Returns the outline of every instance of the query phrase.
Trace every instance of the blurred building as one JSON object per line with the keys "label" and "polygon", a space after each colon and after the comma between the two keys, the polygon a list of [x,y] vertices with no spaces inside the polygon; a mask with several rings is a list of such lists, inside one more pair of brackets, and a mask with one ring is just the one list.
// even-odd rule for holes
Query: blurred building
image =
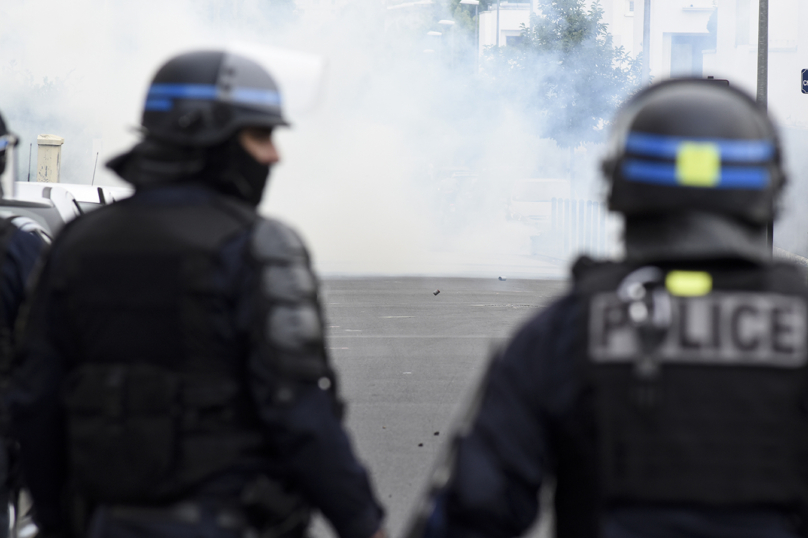
{"label": "blurred building", "polygon": [[509,46],[521,41],[522,26],[530,27],[530,15],[533,10],[532,2],[500,2],[499,6],[495,3],[490,4],[488,9],[479,13],[480,37],[479,42],[481,54],[487,47],[497,45],[497,33],[499,33],[499,46]]}

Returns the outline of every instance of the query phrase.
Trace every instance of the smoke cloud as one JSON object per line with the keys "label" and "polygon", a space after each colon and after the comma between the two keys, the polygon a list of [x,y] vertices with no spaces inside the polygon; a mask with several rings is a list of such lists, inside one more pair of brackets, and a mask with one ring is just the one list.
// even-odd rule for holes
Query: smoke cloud
{"label": "smoke cloud", "polygon": [[[293,223],[307,239],[319,271],[326,274],[437,274],[542,277],[562,275],[575,249],[556,255],[530,256],[536,227],[506,220],[506,206],[515,180],[572,177],[571,198],[601,201],[604,190],[596,169],[603,146],[598,139],[568,151],[541,135],[534,118],[524,115],[525,102],[491,90],[496,83],[474,75],[473,36],[461,29],[436,26],[437,19],[465,18],[464,7],[438,3],[426,9],[416,6],[390,10],[381,2],[371,0],[337,1],[332,12],[297,9],[292,1],[127,0],[20,0],[0,6],[0,108],[12,129],[23,137],[20,160],[24,180],[30,144],[34,168],[36,160],[36,135],[47,133],[64,136],[62,181],[81,183],[122,184],[102,163],[135,143],[143,99],[153,71],[170,56],[185,50],[218,48],[241,41],[323,55],[329,66],[318,106],[307,114],[293,116],[293,128],[276,133],[283,161],[273,169],[262,211]],[[607,253],[617,250],[618,222],[608,220],[606,237]],[[797,237],[786,246],[808,247]],[[429,31],[442,30],[441,36],[427,35]]]}

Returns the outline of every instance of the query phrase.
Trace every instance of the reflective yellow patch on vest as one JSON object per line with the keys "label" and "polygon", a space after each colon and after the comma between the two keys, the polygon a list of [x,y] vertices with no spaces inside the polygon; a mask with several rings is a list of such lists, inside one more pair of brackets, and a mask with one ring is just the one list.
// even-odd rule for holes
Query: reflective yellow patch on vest
{"label": "reflective yellow patch on vest", "polygon": [[682,271],[672,271],[667,274],[665,282],[667,290],[674,296],[691,297],[702,296],[708,294],[712,289],[712,278],[710,274],[706,272],[696,271]]}
{"label": "reflective yellow patch on vest", "polygon": [[684,142],[679,145],[676,160],[676,179],[679,184],[692,187],[714,187],[720,182],[721,168],[721,157],[718,145],[710,143]]}

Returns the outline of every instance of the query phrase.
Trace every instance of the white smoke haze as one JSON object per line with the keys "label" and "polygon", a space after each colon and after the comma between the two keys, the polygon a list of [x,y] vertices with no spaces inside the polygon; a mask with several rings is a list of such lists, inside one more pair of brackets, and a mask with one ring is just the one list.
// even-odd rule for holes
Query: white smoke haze
{"label": "white smoke haze", "polygon": [[[470,75],[472,62],[462,32],[435,26],[437,18],[453,18],[438,2],[430,13],[411,12],[402,18],[379,0],[353,0],[331,17],[291,8],[289,2],[186,0],[70,0],[18,0],[0,5],[0,109],[12,130],[23,136],[20,159],[24,180],[30,142],[36,163],[36,135],[47,133],[64,136],[62,182],[90,183],[97,152],[96,184],[121,184],[102,164],[137,141],[136,130],[149,79],[167,58],[184,50],[220,48],[235,42],[287,48],[324,56],[329,66],[319,105],[305,116],[293,117],[293,128],[276,132],[283,162],[274,168],[262,211],[292,223],[306,237],[319,272],[329,275],[430,274],[543,277],[564,275],[565,263],[531,255],[529,226],[505,221],[505,204],[514,180],[530,178],[565,178],[570,164],[570,151],[539,135],[519,100],[494,99],[481,80]],[[596,168],[603,144],[589,142],[572,153],[573,198],[602,200],[604,190]],[[795,252],[808,246],[804,233],[789,244]],[[453,38],[458,56],[453,67],[447,59]],[[442,29],[444,36],[426,36],[426,30]],[[611,248],[614,252],[617,232],[611,227]]]}

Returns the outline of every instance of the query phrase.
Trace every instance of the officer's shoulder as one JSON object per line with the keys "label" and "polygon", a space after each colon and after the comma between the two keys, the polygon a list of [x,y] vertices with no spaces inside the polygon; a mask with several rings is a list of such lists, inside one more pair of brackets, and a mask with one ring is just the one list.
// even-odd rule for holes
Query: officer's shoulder
{"label": "officer's shoulder", "polygon": [[54,238],[54,244],[64,242],[66,238],[85,230],[89,230],[103,228],[107,220],[112,216],[116,214],[118,209],[129,200],[124,200],[113,204],[105,205],[96,209],[87,212],[65,223],[59,231],[56,238]]}
{"label": "officer's shoulder", "polygon": [[581,256],[574,263],[571,269],[572,277],[575,290],[584,293],[598,291],[615,287],[630,270],[630,268],[626,263],[606,260],[595,260],[587,256]]}
{"label": "officer's shoulder", "polygon": [[575,290],[570,290],[556,299],[548,305],[537,312],[525,322],[517,332],[514,338],[526,342],[538,339],[545,340],[548,336],[555,338],[566,332],[567,328],[572,327],[578,320],[580,305]]}
{"label": "officer's shoulder", "polygon": [[21,248],[26,250],[39,251],[43,249],[46,244],[46,240],[49,236],[45,228],[33,219],[23,216],[14,215],[10,217],[0,219],[0,235],[6,237],[8,242],[9,248]]}
{"label": "officer's shoulder", "polygon": [[264,217],[258,217],[254,225],[250,245],[251,252],[259,261],[266,262],[277,261],[286,262],[305,261],[308,255],[304,244],[298,233],[290,226],[276,219]]}
{"label": "officer's shoulder", "polygon": [[774,288],[786,288],[791,290],[804,288],[808,292],[808,263],[804,264],[788,259],[775,259],[768,266],[768,270],[770,286]]}
{"label": "officer's shoulder", "polygon": [[31,234],[38,234],[45,233],[44,227],[34,219],[20,215],[0,215],[0,233],[18,236],[28,235],[24,232]]}

